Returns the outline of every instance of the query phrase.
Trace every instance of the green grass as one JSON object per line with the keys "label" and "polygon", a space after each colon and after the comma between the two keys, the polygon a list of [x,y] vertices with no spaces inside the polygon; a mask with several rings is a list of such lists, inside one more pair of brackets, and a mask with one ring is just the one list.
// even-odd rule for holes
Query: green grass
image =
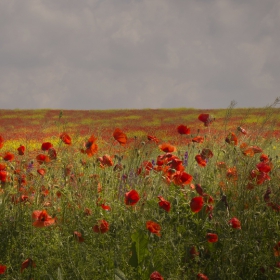
{"label": "green grass", "polygon": [[[275,138],[257,137],[259,132],[263,130],[263,121],[268,116],[262,116],[262,120],[254,126],[254,130],[244,125],[249,133],[245,136],[236,130],[239,120],[235,121],[235,115],[242,116],[242,110],[232,111],[228,120],[218,119],[207,129],[197,118],[197,112],[190,121],[190,127],[206,139],[200,144],[191,142],[191,136],[180,136],[175,129],[181,124],[180,113],[186,112],[183,108],[177,110],[139,111],[139,115],[151,120],[134,126],[129,123],[135,121],[135,112],[123,122],[121,116],[115,121],[108,119],[95,121],[98,127],[88,127],[88,135],[80,135],[78,129],[80,120],[74,112],[67,112],[67,121],[63,122],[64,115],[52,129],[46,125],[44,140],[52,143],[57,153],[57,158],[41,164],[35,159],[38,154],[49,154],[40,150],[42,142],[30,137],[23,142],[8,131],[2,131],[5,146],[1,149],[0,192],[0,265],[6,265],[6,271],[0,276],[4,279],[139,279],[148,280],[154,271],[158,271],[165,280],[199,279],[197,275],[201,272],[210,279],[280,279],[280,243],[280,226],[279,222],[280,204],[279,178],[280,174],[279,141]],[[271,170],[264,174],[257,170],[255,179],[250,175],[260,162],[260,153],[245,157],[240,146],[243,142],[260,147],[269,158],[266,167],[271,166]],[[177,150],[169,155],[159,149],[158,144],[147,141],[146,136],[150,128],[161,140],[159,144],[169,141],[176,144]],[[56,221],[51,225],[40,228],[33,226],[32,212],[45,210]],[[98,151],[91,157],[81,152],[91,134],[96,131]],[[117,126],[127,128],[128,143],[123,147],[113,139],[113,131]],[[200,167],[195,159],[204,149],[211,149],[213,157],[208,158],[205,167]],[[136,190],[141,198],[133,206],[125,204],[125,194],[131,190]],[[74,127],[72,133],[68,132],[72,139],[72,145],[66,145],[59,138],[60,132]],[[100,220],[106,220],[109,225],[108,232],[98,233],[93,230]],[[147,221],[153,221],[160,225],[160,235],[153,234],[146,226]],[[106,154],[111,155],[113,166],[101,166],[98,158]],[[172,204],[169,213],[159,206],[159,195]],[[234,132],[238,140],[237,145],[226,143],[225,136],[230,132]],[[194,213],[192,198],[202,197],[203,207]],[[192,176],[192,182],[184,184],[179,179],[182,171]],[[234,216],[241,222],[241,229],[233,228],[229,222]],[[214,243],[207,242],[207,233],[217,233],[218,241]],[[279,117],[276,113],[265,124],[266,129],[273,129],[272,122]],[[112,114],[121,115],[122,111],[100,111],[99,117]],[[26,146],[25,154],[20,156],[16,150],[20,143]],[[8,151],[15,155],[15,159],[5,162],[4,157]],[[21,272],[22,263],[29,258],[36,264],[31,263]],[[162,117],[171,126],[156,126]],[[74,235],[75,230],[85,239],[81,243]],[[200,183],[204,195],[200,194],[196,185]],[[148,162],[153,163],[153,169],[145,168]],[[44,177],[38,173],[38,169],[45,169]],[[224,162],[225,169],[218,166],[218,162]],[[102,206],[110,206],[110,211],[103,210]],[[42,114],[56,114],[42,110]],[[193,247],[198,254],[191,254]],[[7,171],[7,180],[2,178]],[[229,174],[235,168],[236,174]],[[72,118],[78,122],[68,122]],[[165,118],[166,111],[171,113]],[[216,112],[216,116],[225,112]],[[146,126],[149,122],[152,128]],[[261,182],[262,177],[268,176]]]}

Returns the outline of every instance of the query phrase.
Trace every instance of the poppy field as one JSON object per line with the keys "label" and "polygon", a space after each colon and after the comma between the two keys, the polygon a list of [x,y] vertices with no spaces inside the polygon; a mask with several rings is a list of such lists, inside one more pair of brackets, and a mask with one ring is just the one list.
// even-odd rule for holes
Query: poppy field
{"label": "poppy field", "polygon": [[0,279],[110,279],[117,280],[248,279],[280,279],[280,161],[279,156],[280,122],[279,99],[265,108],[234,109],[234,102],[227,109],[213,110],[185,109],[86,111],[35,110],[0,110]]}

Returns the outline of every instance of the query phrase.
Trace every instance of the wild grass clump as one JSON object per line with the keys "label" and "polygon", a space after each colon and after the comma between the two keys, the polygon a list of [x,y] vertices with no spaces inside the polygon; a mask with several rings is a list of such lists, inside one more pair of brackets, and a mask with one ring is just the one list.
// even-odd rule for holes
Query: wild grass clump
{"label": "wild grass clump", "polygon": [[31,139],[21,143],[18,148],[5,141],[5,133],[1,134],[0,187],[0,274],[3,279],[144,279],[168,279],[172,280],[193,279],[280,279],[280,191],[279,186],[280,166],[278,141],[269,134],[279,117],[270,108],[279,105],[277,101],[263,110],[266,114],[253,128],[246,125],[245,119],[240,120],[240,125],[233,128],[231,124],[234,117],[234,102],[226,111],[224,120],[216,119],[206,112],[199,114],[194,128],[184,123],[175,123],[174,142],[156,137],[163,134],[161,128],[146,136],[126,137],[130,132],[115,128],[113,121],[110,134],[99,129],[98,137],[90,128],[88,137],[68,133],[61,114],[57,126],[57,134],[35,146]]}

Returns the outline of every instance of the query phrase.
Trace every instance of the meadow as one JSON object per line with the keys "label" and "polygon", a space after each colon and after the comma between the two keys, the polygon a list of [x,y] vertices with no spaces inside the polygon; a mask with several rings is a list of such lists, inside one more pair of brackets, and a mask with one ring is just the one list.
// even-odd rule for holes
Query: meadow
{"label": "meadow", "polygon": [[120,280],[245,279],[280,279],[280,163],[279,154],[280,122],[279,99],[265,108],[234,108],[234,102],[227,109],[211,110],[201,110],[188,108],[166,109],[87,111],[47,110],[0,110],[0,274],[1,279],[107,279]]}

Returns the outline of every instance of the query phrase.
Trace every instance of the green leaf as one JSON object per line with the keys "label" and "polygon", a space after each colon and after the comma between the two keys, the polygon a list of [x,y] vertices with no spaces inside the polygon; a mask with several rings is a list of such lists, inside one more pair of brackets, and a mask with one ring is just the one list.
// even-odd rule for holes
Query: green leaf
{"label": "green leaf", "polygon": [[133,267],[137,267],[144,261],[145,257],[149,254],[148,247],[148,237],[146,234],[139,230],[131,235],[132,243],[131,249],[132,251],[132,255],[129,261],[129,264]]}

